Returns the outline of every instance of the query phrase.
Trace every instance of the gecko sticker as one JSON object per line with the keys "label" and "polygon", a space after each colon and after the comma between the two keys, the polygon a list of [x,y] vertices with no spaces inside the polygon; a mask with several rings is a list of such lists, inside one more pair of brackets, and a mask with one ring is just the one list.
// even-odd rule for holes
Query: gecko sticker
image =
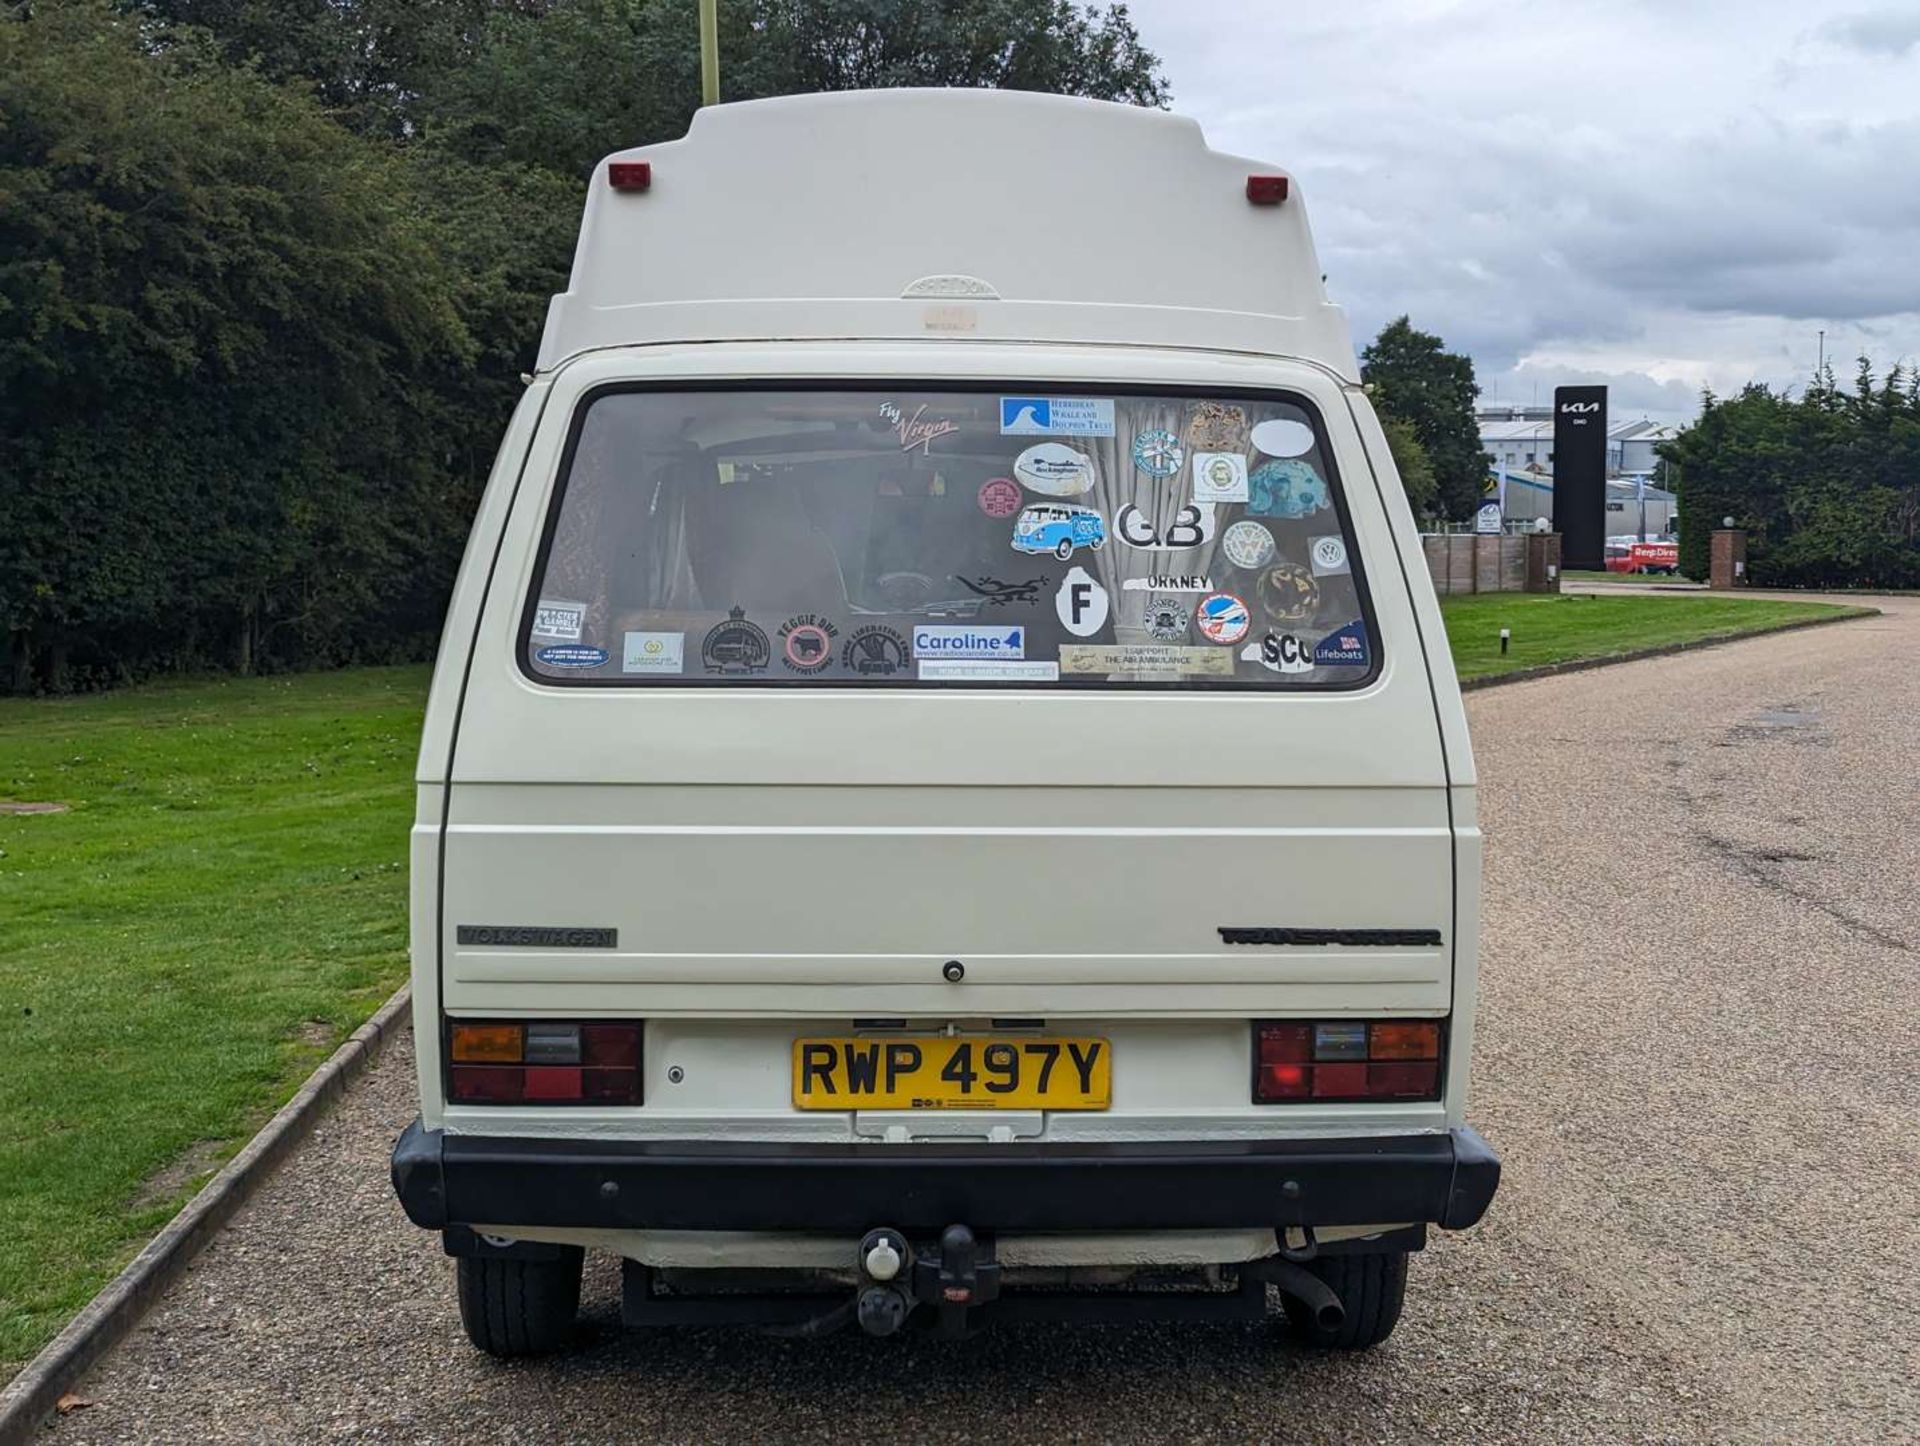
{"label": "gecko sticker", "polygon": [[1156,428],[1143,431],[1136,436],[1132,448],[1132,456],[1135,467],[1152,477],[1164,479],[1176,475],[1183,464],[1185,453],[1177,437],[1170,431]]}
{"label": "gecko sticker", "polygon": [[1235,595],[1222,593],[1212,595],[1202,600],[1195,614],[1195,623],[1202,635],[1214,643],[1228,645],[1239,642],[1249,631],[1251,624],[1251,614],[1245,602]]}
{"label": "gecko sticker", "polygon": [[990,606],[1004,606],[1020,603],[1037,603],[1040,590],[1048,584],[1049,579],[1045,574],[1020,582],[1003,582],[988,576],[969,578],[955,573],[955,580]]}
{"label": "gecko sticker", "polygon": [[1094,485],[1095,473],[1091,457],[1061,443],[1049,442],[1034,445],[1019,454],[1013,469],[1016,480],[1030,491],[1049,497],[1070,498],[1082,496]]}

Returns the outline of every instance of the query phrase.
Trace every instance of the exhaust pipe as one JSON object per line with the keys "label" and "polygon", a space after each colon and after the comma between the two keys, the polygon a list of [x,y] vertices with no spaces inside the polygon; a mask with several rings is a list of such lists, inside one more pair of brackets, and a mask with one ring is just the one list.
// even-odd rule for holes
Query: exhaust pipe
{"label": "exhaust pipe", "polygon": [[1343,1325],[1346,1313],[1342,1302],[1324,1280],[1301,1265],[1280,1257],[1267,1257],[1248,1266],[1247,1270],[1256,1277],[1276,1285],[1282,1292],[1305,1305],[1311,1312],[1317,1326],[1324,1331],[1336,1331]]}

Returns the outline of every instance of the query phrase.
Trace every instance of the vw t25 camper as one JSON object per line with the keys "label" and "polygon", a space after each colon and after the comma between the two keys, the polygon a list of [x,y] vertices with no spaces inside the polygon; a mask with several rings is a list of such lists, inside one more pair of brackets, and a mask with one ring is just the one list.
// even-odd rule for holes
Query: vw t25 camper
{"label": "vw t25 camper", "polygon": [[1389,1334],[1426,1232],[1473,1225],[1496,1190],[1499,1162],[1464,1119],[1474,1004],[1479,861],[1474,768],[1454,673],[1409,509],[1361,384],[1343,315],[1326,301],[1298,187],[1277,167],[1210,151],[1193,123],[1157,112],[1029,95],[938,91],[833,95],[705,109],[684,140],[614,155],[594,173],[569,288],[553,300],[536,368],[502,445],[452,602],[426,719],[412,850],[412,955],[421,1112],[393,1152],[401,1203],[456,1258],[461,1314],[475,1344],[499,1355],[554,1349],[572,1329],[587,1250],[619,1258],[626,1322],[964,1332],[996,1319],[1273,1318],[1312,1344],[1363,1348]]}

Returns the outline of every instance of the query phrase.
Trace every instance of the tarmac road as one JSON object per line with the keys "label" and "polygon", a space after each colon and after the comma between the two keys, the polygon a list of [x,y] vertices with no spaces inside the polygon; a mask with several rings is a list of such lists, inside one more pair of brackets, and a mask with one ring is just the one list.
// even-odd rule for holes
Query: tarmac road
{"label": "tarmac road", "polygon": [[1489,840],[1482,1006],[1472,1116],[1507,1160],[1504,1186],[1482,1227],[1435,1241],[1414,1263],[1406,1318],[1389,1344],[1364,1357],[1316,1357],[1250,1329],[1008,1329],[962,1344],[840,1336],[811,1344],[736,1333],[621,1334],[614,1271],[590,1262],[583,1347],[554,1361],[497,1365],[467,1348],[454,1315],[452,1264],[399,1214],[385,1179],[389,1143],[413,1111],[410,1051],[399,1043],[79,1391],[95,1403],[48,1427],[50,1441],[615,1441],[831,1438],[1064,1441],[1149,1439],[1814,1440],[1920,1438],[1920,712],[1920,599],[1885,599],[1887,616],[1493,690],[1470,698]]}

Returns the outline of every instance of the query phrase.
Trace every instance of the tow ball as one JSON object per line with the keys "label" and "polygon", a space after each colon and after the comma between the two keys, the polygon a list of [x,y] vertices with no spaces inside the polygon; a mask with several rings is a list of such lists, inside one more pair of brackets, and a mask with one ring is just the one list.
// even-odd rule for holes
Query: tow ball
{"label": "tow ball", "polygon": [[861,1240],[857,1254],[862,1283],[856,1296],[855,1317],[863,1331],[875,1336],[889,1336],[899,1331],[919,1304],[933,1308],[938,1331],[945,1336],[965,1335],[970,1311],[999,1297],[999,1271],[991,1243],[982,1244],[965,1224],[955,1224],[945,1228],[935,1249],[915,1251],[898,1231],[887,1228],[872,1229]]}

